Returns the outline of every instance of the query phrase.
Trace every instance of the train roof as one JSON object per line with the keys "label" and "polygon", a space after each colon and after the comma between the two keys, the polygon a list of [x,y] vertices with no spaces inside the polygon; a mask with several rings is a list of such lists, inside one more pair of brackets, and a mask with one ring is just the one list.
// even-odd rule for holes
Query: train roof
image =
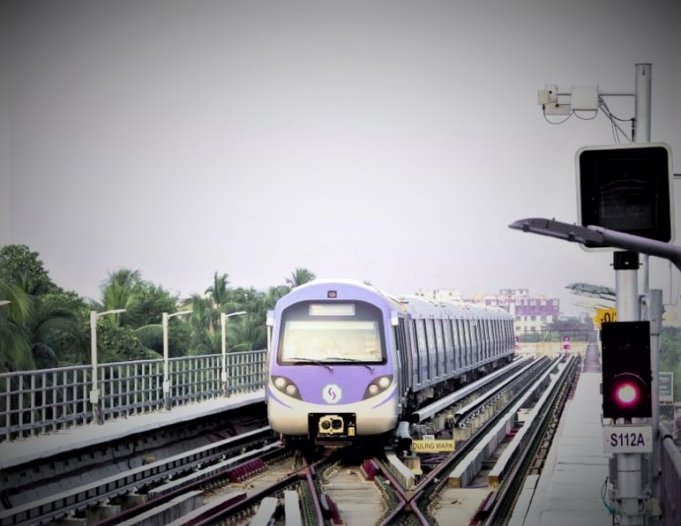
{"label": "train roof", "polygon": [[376,294],[392,305],[395,311],[418,317],[440,316],[444,312],[450,317],[471,318],[504,318],[513,319],[509,312],[502,308],[458,301],[442,301],[415,295],[395,295],[381,291],[373,286],[357,280],[343,279],[316,279],[292,290],[301,292],[308,288],[320,286],[345,286],[356,287],[364,290],[364,292]]}

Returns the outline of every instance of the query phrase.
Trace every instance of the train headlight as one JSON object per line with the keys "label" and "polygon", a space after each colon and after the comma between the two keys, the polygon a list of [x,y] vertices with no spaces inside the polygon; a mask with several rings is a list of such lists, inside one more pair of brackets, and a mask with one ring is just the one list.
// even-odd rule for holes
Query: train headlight
{"label": "train headlight", "polygon": [[298,389],[294,382],[287,378],[282,376],[273,376],[271,379],[274,386],[277,390],[286,395],[297,399],[302,400]]}
{"label": "train headlight", "polygon": [[365,391],[363,399],[366,399],[377,395],[384,391],[392,384],[393,377],[391,374],[386,376],[382,376],[378,378],[371,382]]}

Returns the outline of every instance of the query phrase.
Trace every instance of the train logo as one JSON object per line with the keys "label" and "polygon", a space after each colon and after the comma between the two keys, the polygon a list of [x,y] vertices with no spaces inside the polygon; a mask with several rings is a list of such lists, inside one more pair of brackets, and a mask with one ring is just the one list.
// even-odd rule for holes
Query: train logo
{"label": "train logo", "polygon": [[325,401],[329,404],[333,404],[337,403],[341,400],[342,396],[342,390],[338,385],[334,384],[329,384],[323,388],[322,394]]}

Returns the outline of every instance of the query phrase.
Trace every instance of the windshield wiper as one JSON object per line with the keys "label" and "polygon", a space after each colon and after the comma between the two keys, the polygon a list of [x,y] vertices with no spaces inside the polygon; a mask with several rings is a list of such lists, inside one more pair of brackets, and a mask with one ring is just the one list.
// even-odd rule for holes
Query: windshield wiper
{"label": "windshield wiper", "polygon": [[347,362],[364,366],[372,372],[373,372],[373,367],[368,364],[365,362],[357,359],[344,357],[328,357],[327,359],[330,361],[340,361]]}
{"label": "windshield wiper", "polygon": [[296,358],[287,363],[295,365],[305,364],[309,364],[320,365],[326,367],[329,371],[333,371],[333,368],[327,363],[323,361],[315,359],[302,357],[300,358]]}

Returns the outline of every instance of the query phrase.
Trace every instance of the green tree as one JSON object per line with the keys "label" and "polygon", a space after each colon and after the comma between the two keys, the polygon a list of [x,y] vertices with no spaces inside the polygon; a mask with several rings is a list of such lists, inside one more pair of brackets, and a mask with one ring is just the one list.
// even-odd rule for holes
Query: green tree
{"label": "green tree", "polygon": [[[102,310],[131,309],[137,301],[136,294],[137,288],[141,282],[141,276],[140,271],[123,268],[116,271],[110,272],[107,278],[102,284],[101,288],[102,292],[102,301],[101,306]],[[114,315],[107,318],[106,323],[116,326],[120,324],[121,315]]]}
{"label": "green tree", "polygon": [[214,309],[219,309],[229,301],[229,275],[226,273],[220,274],[220,276],[216,270],[213,277],[213,284],[204,291],[208,296]]}
{"label": "green tree", "polygon": [[133,300],[130,302],[128,310],[121,319],[122,324],[137,328],[149,325],[157,325],[161,326],[162,316],[164,312],[171,314],[175,312],[178,308],[178,298],[172,295],[162,287],[146,281],[142,281],[135,286],[133,293]]}
{"label": "green tree", "polygon": [[0,372],[30,369],[34,367],[29,335],[26,327],[26,323],[30,315],[31,302],[29,297],[22,289],[5,279],[0,277],[0,300],[11,302],[0,306]]}
{"label": "green tree", "polygon": [[33,295],[38,295],[52,292],[56,292],[60,290],[50,277],[42,262],[39,258],[39,254],[30,250],[26,245],[15,245],[6,245],[0,248],[0,277],[6,281],[18,285],[27,293]]}
{"label": "green tree", "polygon": [[310,282],[316,278],[315,274],[307,269],[303,268],[296,268],[286,280],[287,285],[291,288],[294,288],[303,284]]}
{"label": "green tree", "polygon": [[659,371],[666,371],[674,373],[674,399],[677,401],[681,400],[681,329],[672,327],[663,327],[660,338],[660,356]]}
{"label": "green tree", "polygon": [[[37,368],[56,367],[63,359],[62,353],[69,352],[78,354],[85,346],[84,335],[84,302],[71,292],[64,292],[59,287],[44,280],[48,273],[42,273],[34,267],[28,272],[7,272],[0,280],[0,297],[12,302],[0,310],[0,369],[5,370],[23,370]],[[31,258],[37,261],[36,257],[31,252]],[[22,249],[20,255],[26,255]]]}

